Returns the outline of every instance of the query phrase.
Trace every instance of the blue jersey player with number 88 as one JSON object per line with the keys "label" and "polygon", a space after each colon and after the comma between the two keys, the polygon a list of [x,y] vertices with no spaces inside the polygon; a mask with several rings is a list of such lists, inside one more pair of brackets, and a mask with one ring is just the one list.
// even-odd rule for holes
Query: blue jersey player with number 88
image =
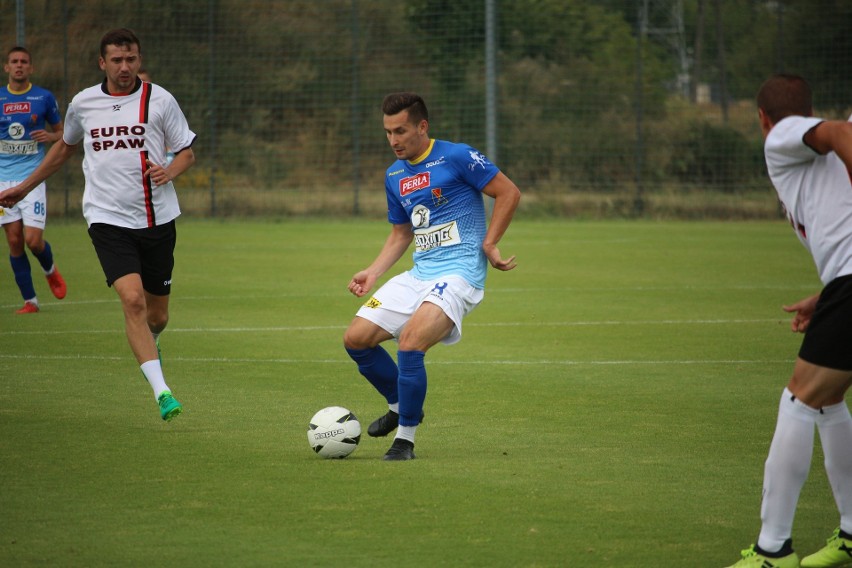
{"label": "blue jersey player with number 88", "polygon": [[[45,155],[44,143],[58,141],[64,131],[56,99],[49,91],[29,82],[33,67],[30,52],[22,47],[14,47],[8,52],[4,68],[9,78],[8,86],[0,87],[0,172],[0,191],[13,186],[28,176],[41,162]],[[43,237],[46,220],[46,186],[41,184],[23,200],[11,207],[0,207],[0,225],[3,226],[10,252],[10,261],[17,285],[24,300],[24,306],[15,313],[22,314],[38,313],[39,306],[32,280],[31,267],[25,248],[29,248],[43,269],[52,292],[56,298],[63,299],[66,294],[66,285],[54,262],[50,245]],[[46,124],[51,126],[50,130],[45,129]]]}
{"label": "blue jersey player with number 88", "polygon": [[[396,437],[383,459],[394,462],[414,459],[414,431],[423,419],[427,382],[424,360],[426,351],[440,342],[451,344],[461,339],[462,319],[482,301],[488,264],[504,272],[516,267],[515,256],[504,259],[497,246],[509,225],[521,195],[515,184],[480,153],[468,145],[430,139],[427,106],[418,94],[397,92],[386,96],[382,104],[384,130],[397,159],[386,172],[385,185],[391,231],[375,261],[352,277],[347,289],[358,298],[368,295],[379,278],[398,261],[414,242],[413,268],[394,277],[378,289],[359,310],[344,335],[344,346],[360,372],[387,401],[389,410],[368,427],[370,437],[384,437],[397,429]],[[397,363],[380,344],[390,339],[398,339]],[[486,222],[483,194],[495,198],[490,222]]]}

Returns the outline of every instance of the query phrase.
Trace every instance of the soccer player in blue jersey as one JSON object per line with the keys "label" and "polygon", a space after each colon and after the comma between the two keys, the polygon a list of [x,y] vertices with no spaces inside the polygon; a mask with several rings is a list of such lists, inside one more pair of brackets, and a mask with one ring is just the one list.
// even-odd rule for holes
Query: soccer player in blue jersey
{"label": "soccer player in blue jersey", "polygon": [[[344,347],[360,371],[388,402],[389,410],[369,426],[368,435],[382,438],[398,428],[396,436],[384,459],[392,462],[414,459],[415,430],[424,418],[423,408],[427,387],[424,357],[428,349],[440,342],[451,344],[461,340],[462,319],[482,301],[488,264],[504,272],[516,268],[515,256],[504,259],[497,245],[509,226],[521,195],[515,184],[480,153],[468,145],[429,138],[428,111],[422,97],[413,93],[392,93],[382,103],[384,131],[397,159],[386,171],[385,186],[391,231],[376,259],[352,277],[347,289],[358,298],[367,295],[380,277],[398,261],[414,241],[413,268],[398,275],[379,288],[359,310],[344,335]],[[380,344],[389,339],[398,339],[397,363]],[[487,224],[483,194],[495,198],[491,220]]]}
{"label": "soccer player in blue jersey", "polygon": [[[9,78],[7,87],[0,87],[0,181],[0,191],[15,185],[28,176],[41,162],[45,154],[44,144],[62,138],[63,126],[57,103],[52,93],[30,82],[33,68],[30,52],[22,47],[14,47],[8,52],[4,68]],[[54,264],[51,246],[43,237],[46,220],[46,186],[41,184],[23,200],[9,208],[0,207],[0,224],[4,229],[10,252],[10,261],[15,279],[24,300],[24,306],[15,313],[21,314],[38,313],[39,305],[32,279],[31,266],[25,248],[29,248],[43,269],[52,292],[58,300],[66,296],[66,283]],[[50,131],[45,128],[45,124],[50,124]]]}

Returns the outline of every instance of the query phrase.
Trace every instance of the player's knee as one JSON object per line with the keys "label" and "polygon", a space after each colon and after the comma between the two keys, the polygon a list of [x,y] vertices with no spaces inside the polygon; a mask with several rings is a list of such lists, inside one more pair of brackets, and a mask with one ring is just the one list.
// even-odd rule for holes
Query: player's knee
{"label": "player's knee", "polygon": [[29,250],[34,254],[41,254],[44,250],[45,246],[43,238],[40,236],[33,236],[27,235],[26,240],[26,245]]}
{"label": "player's knee", "polygon": [[156,313],[148,313],[148,325],[152,333],[159,333],[163,332],[167,325],[169,320],[168,313],[163,313],[160,312]]}
{"label": "player's knee", "polygon": [[353,350],[366,349],[370,347],[369,342],[362,336],[350,329],[348,329],[344,334],[343,340],[344,346],[347,349]]}

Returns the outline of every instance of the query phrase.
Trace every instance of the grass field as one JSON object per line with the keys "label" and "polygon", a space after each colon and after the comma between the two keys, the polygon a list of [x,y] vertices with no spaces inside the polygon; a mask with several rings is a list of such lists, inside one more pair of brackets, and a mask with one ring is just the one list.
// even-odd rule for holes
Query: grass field
{"label": "grass field", "polygon": [[[341,336],[361,301],[345,292],[349,277],[374,258],[389,228],[382,221],[180,222],[170,326],[161,339],[166,376],[186,412],[172,423],[164,423],[126,343],[120,307],[113,291],[107,289],[82,223],[53,223],[46,232],[70,289],[66,300],[54,301],[40,276],[35,283],[44,309],[37,315],[15,316],[21,301],[7,265],[0,276],[0,566],[225,566],[714,567],[730,565],[757,536],[763,464],[775,422],[777,403],[799,343],[780,307],[819,289],[811,261],[784,222],[517,222],[500,245],[504,254],[518,254],[519,268],[509,273],[490,272],[485,302],[466,320],[462,343],[429,352],[426,420],[417,433],[417,460],[400,464],[380,460],[391,440],[364,438],[355,453],[345,460],[320,460],[308,447],[305,431],[312,413],[327,405],[346,405],[367,424],[387,408],[357,372],[342,348]],[[794,545],[803,554],[820,547],[839,522],[818,447],[796,518]]]}

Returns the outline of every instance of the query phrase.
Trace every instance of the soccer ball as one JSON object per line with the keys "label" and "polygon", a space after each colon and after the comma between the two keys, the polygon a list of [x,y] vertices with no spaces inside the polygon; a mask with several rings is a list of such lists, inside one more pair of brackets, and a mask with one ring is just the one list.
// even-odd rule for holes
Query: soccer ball
{"label": "soccer ball", "polygon": [[356,416],[347,409],[339,406],[331,406],[317,412],[310,421],[307,436],[309,444],[318,455],[325,458],[345,458],[355,450],[360,440],[361,432],[361,426]]}

